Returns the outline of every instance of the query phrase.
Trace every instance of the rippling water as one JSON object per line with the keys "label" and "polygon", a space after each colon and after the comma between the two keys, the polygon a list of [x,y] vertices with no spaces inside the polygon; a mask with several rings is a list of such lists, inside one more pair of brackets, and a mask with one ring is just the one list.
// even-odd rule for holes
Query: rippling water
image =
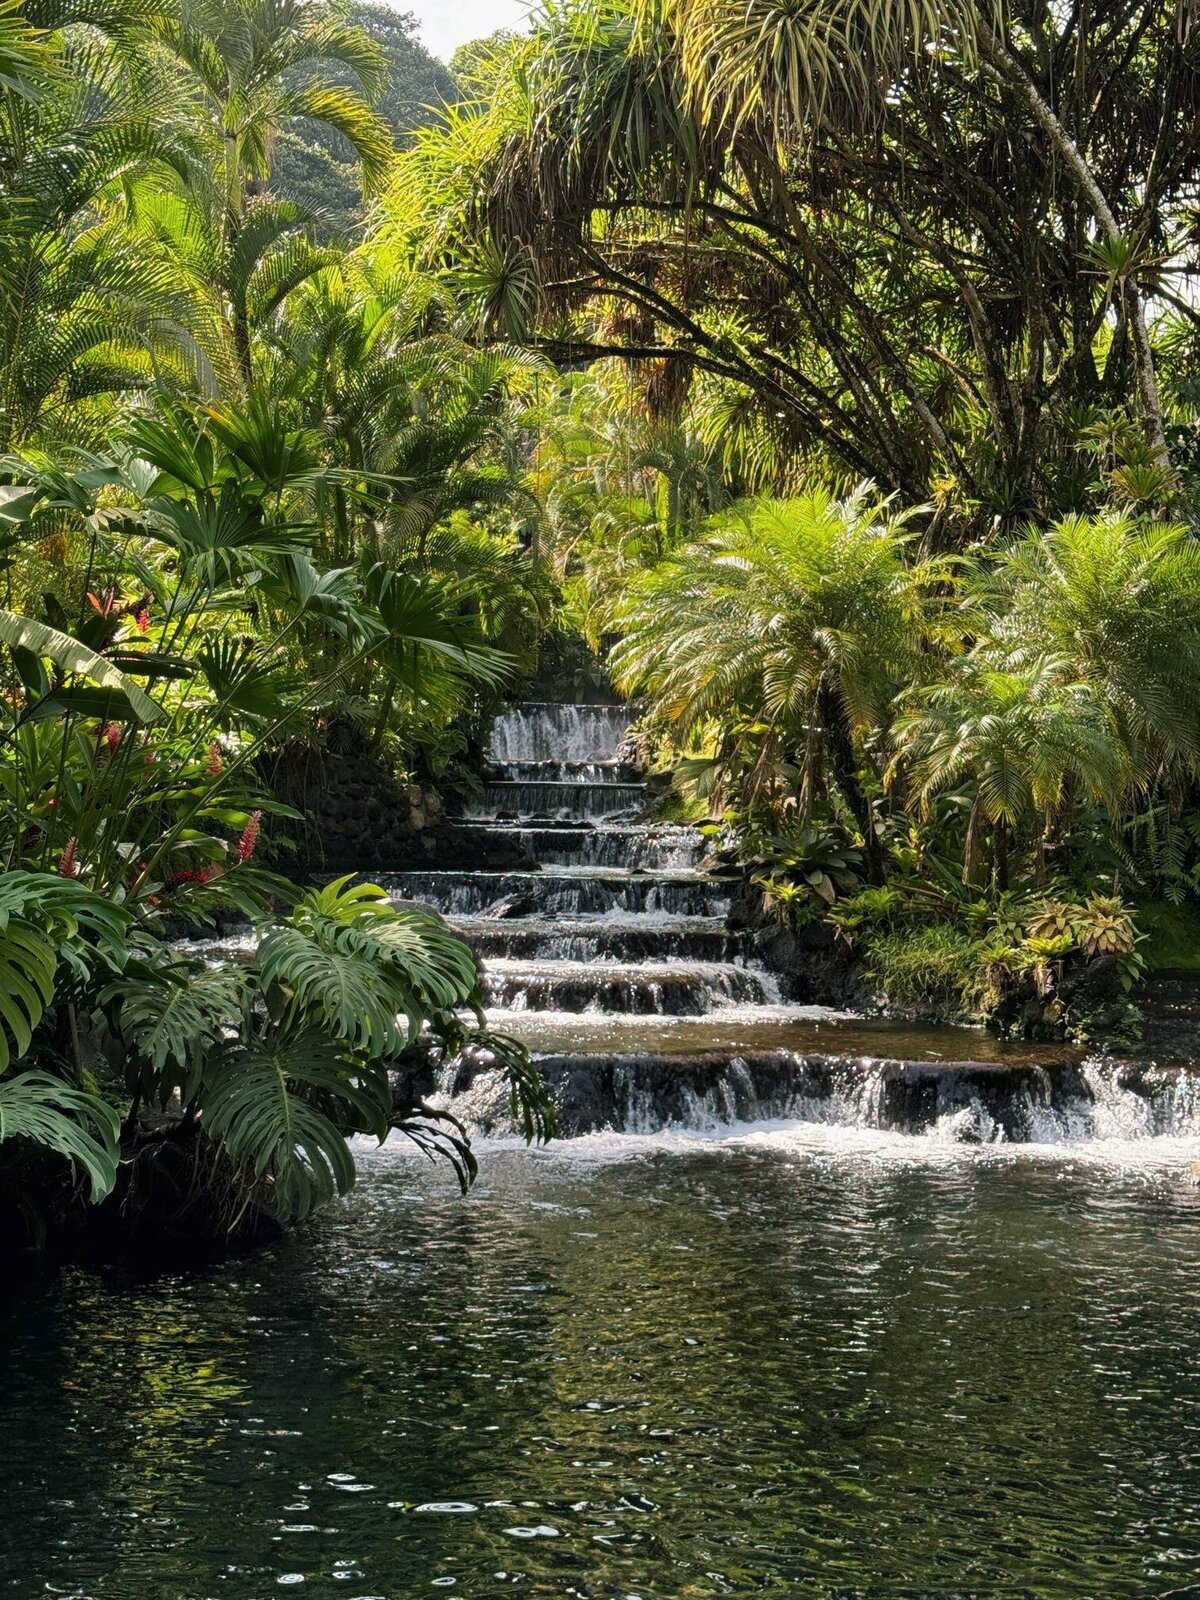
{"label": "rippling water", "polygon": [[1126,1168],[1092,1161],[929,1149],[929,1142],[853,1137],[824,1147],[788,1130],[710,1144],[678,1138],[587,1140],[546,1153],[487,1150],[480,1187],[465,1202],[415,1159],[389,1149],[367,1157],[358,1194],[280,1247],[206,1275],[114,1291],[83,1275],[30,1295],[1,1317],[0,1592],[136,1600],[256,1599],[286,1589],[344,1600],[436,1594],[671,1600],[681,1597],[1151,1597],[1200,1593],[1200,1196],[1183,1161]]}

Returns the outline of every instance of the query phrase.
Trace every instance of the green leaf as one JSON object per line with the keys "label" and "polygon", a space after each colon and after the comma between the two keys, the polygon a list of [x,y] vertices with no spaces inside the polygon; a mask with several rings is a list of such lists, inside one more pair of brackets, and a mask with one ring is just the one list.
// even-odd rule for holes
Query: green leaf
{"label": "green leaf", "polygon": [[[316,1206],[351,1189],[355,1175],[353,1159],[346,1143],[346,1131],[368,1131],[383,1140],[391,1119],[391,1099],[386,1070],[365,1068],[346,1057],[339,1046],[315,1031],[305,1030],[294,1036],[276,1035],[248,1048],[232,1044],[215,1057],[206,1073],[203,1125],[208,1135],[223,1142],[233,1161],[249,1166],[257,1178],[272,1181],[275,1205],[283,1216],[303,1218]],[[342,1111],[348,1129],[343,1129],[309,1097],[314,1095]]]}
{"label": "green leaf", "polygon": [[139,722],[148,723],[158,720],[162,714],[161,708],[130,678],[111,663],[69,635],[36,620],[0,609],[0,642],[12,649],[27,649],[38,657],[50,659],[61,669],[87,677],[103,687],[124,694]]}
{"label": "green leaf", "polygon": [[119,1156],[119,1119],[114,1109],[99,1095],[74,1088],[45,1072],[32,1070],[0,1082],[0,1142],[13,1137],[24,1137],[67,1159],[90,1180],[90,1197],[94,1204],[110,1193],[115,1183]]}
{"label": "green leaf", "polygon": [[[238,965],[197,969],[191,962],[161,961],[128,963],[120,976],[100,993],[101,1004],[116,1006],[118,1032],[128,1049],[144,1063],[152,1077],[146,1088],[159,1099],[165,1098],[186,1074],[197,1080],[205,1056],[221,1044],[228,1028],[244,1024],[249,1000],[246,974]],[[195,1084],[184,1084],[184,1100],[191,1100]]]}
{"label": "green leaf", "polygon": [[33,1033],[54,996],[54,981],[58,959],[54,942],[45,932],[21,920],[11,919],[0,933],[0,1031],[0,1073],[7,1068],[14,1055],[17,1060],[29,1049]]}

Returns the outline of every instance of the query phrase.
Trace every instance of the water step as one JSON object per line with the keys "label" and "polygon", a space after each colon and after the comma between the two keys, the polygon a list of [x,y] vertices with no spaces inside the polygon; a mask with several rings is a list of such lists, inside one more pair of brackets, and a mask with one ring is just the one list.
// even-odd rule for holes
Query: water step
{"label": "water step", "polygon": [[513,915],[627,912],[710,917],[726,914],[729,904],[730,885],[693,873],[638,874],[619,869],[584,870],[550,869],[537,872],[471,872],[437,871],[378,875],[378,880],[397,899],[416,901],[444,913],[459,915],[486,915],[493,906]]}
{"label": "water step", "polygon": [[[522,1039],[535,1054],[557,1054],[572,1050],[592,1056],[609,1052],[679,1057],[724,1053],[728,1058],[743,1052],[828,1055],[864,1060],[902,1057],[935,1061],[973,1060],[995,1064],[1043,1064],[1048,1061],[1075,1060],[1079,1053],[1063,1045],[1002,1043],[978,1028],[903,1023],[879,1018],[866,1018],[824,1007],[781,1003],[769,990],[764,1000],[737,1001],[699,1015],[658,1015],[571,1013],[566,1009],[492,1014],[497,1027]],[[771,978],[751,967],[733,969],[768,986]]]}
{"label": "water step", "polygon": [[[1099,1139],[1192,1138],[1200,1134],[1200,1078],[1186,1071],[1067,1060],[996,1062],[856,1058],[851,1056],[781,1052],[676,1056],[609,1052],[590,1054],[575,1051],[538,1056],[538,1068],[556,1103],[564,1134],[575,1136],[601,1130],[649,1133],[672,1127],[693,1130],[772,1120],[940,1137],[948,1144],[1068,1144]],[[436,1069],[416,1066],[401,1092],[446,1100],[479,1131],[504,1131],[511,1125],[507,1086],[486,1060],[475,1058]]]}
{"label": "water step", "polygon": [[683,963],[647,962],[634,965],[588,962],[492,960],[488,962],[483,985],[489,1006],[497,1008],[496,1025],[519,1036],[526,1020],[536,1028],[539,1015],[550,1013],[558,1016],[579,1014],[699,1017],[724,1006],[769,1003],[778,997],[770,978],[733,963]]}
{"label": "water step", "polygon": [[645,800],[645,785],[641,783],[608,783],[528,782],[500,780],[486,782],[482,799],[469,801],[464,814],[469,817],[544,817],[550,819],[565,817],[594,818],[617,815],[631,815],[641,810]]}
{"label": "water step", "polygon": [[469,849],[481,832],[502,840],[509,840],[546,866],[617,867],[654,870],[695,869],[708,848],[702,835],[695,828],[669,824],[658,825],[579,821],[569,824],[534,826],[500,822],[448,825],[447,831],[462,832],[464,847]]}
{"label": "water step", "polygon": [[527,701],[496,718],[489,739],[489,757],[496,765],[541,761],[605,761],[617,759],[634,715],[627,705],[573,705]]}
{"label": "water step", "polygon": [[451,919],[454,928],[484,961],[497,958],[579,961],[609,960],[622,963],[675,958],[719,962],[732,961],[744,953],[745,937],[728,931],[722,918],[680,918],[630,915],[590,916],[580,915],[544,920],[536,918],[493,919],[464,917]]}
{"label": "water step", "polygon": [[639,782],[639,770],[629,762],[613,761],[588,761],[540,760],[527,762],[507,763],[495,767],[491,776],[497,781],[509,780],[523,783],[556,782],[585,783]]}

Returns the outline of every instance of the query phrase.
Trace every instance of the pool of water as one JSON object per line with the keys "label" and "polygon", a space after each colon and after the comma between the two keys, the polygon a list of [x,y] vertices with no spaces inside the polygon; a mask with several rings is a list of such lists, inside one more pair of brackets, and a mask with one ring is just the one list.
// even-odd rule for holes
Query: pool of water
{"label": "pool of water", "polygon": [[399,1147],[366,1155],[357,1194],[278,1247],[207,1273],[117,1289],[80,1273],[26,1294],[1,1314],[0,1593],[126,1600],[260,1599],[286,1590],[339,1600],[435,1595],[677,1600],[681,1597],[1161,1597],[1200,1593],[1200,1201],[1186,1145],[1098,1148],[1063,1157],[1027,1149],[977,1151],[845,1130],[763,1126],[718,1139],[594,1137],[541,1152],[492,1147],[469,1199]]}

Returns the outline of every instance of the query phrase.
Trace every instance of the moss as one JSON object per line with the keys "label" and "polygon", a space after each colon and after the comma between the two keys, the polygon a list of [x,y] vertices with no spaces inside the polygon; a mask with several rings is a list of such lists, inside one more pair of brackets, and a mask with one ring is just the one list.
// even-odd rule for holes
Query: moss
{"label": "moss", "polygon": [[1178,906],[1157,900],[1137,908],[1138,926],[1148,936],[1140,949],[1150,972],[1174,971],[1200,972],[1200,908],[1190,903]]}

